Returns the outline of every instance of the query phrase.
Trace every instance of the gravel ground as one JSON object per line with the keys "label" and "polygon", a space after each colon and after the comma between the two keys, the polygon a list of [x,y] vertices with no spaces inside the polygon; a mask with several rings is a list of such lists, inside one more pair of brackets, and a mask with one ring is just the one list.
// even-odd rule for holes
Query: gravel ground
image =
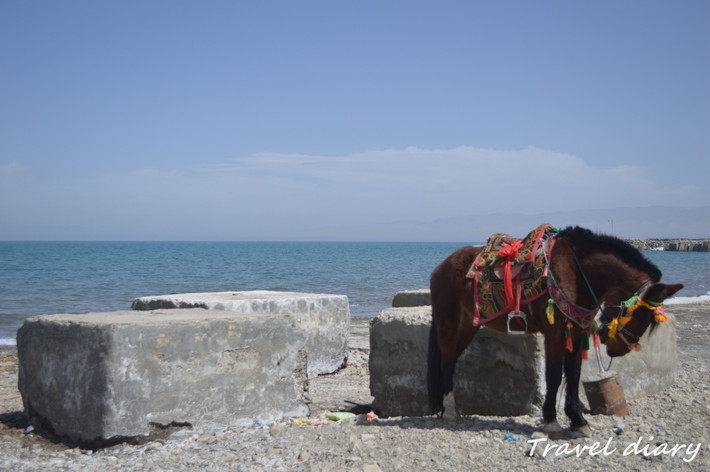
{"label": "gravel ground", "polygon": [[[397,470],[497,471],[528,470],[669,470],[710,471],[710,304],[666,307],[677,316],[679,360],[676,383],[664,394],[628,400],[630,415],[625,418],[586,415],[593,429],[593,437],[551,440],[539,432],[541,421],[539,417],[465,417],[456,425],[445,425],[436,417],[408,417],[364,419],[371,400],[367,364],[369,348],[367,319],[353,319],[350,357],[347,367],[335,374],[316,378],[310,386],[312,417],[274,424],[209,431],[178,429],[168,436],[141,444],[122,444],[95,450],[72,448],[37,434],[23,417],[21,400],[17,387],[17,360],[15,350],[0,350],[0,469],[20,471],[51,470],[141,470],[156,471],[201,469],[246,471],[271,470],[335,471],[342,470],[384,471]],[[326,412],[346,410],[362,414],[356,419],[338,423],[325,420]]]}

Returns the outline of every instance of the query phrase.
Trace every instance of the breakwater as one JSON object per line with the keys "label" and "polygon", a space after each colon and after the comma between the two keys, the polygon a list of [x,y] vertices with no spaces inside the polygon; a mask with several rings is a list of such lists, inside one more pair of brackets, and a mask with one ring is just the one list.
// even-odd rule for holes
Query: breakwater
{"label": "breakwater", "polygon": [[657,250],[687,252],[710,252],[710,239],[656,239],[633,238],[625,240],[638,249],[644,251]]}

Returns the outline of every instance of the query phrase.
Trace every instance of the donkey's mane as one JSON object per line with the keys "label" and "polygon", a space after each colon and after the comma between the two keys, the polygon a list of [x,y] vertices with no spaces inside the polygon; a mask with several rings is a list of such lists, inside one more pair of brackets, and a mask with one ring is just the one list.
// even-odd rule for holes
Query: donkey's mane
{"label": "donkey's mane", "polygon": [[585,252],[608,252],[613,254],[617,257],[631,266],[648,274],[652,282],[659,282],[662,276],[661,271],[635,248],[630,244],[614,236],[597,234],[587,229],[577,226],[572,227],[568,227],[561,231],[559,234],[567,239],[577,248]]}

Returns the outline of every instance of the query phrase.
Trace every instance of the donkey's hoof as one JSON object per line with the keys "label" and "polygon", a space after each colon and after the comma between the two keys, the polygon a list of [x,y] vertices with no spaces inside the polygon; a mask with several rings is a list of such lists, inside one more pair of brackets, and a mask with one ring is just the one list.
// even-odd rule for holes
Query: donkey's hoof
{"label": "donkey's hoof", "polygon": [[592,433],[591,427],[587,424],[584,425],[571,427],[571,431],[575,436],[580,437],[584,437],[586,438],[591,437]]}
{"label": "donkey's hoof", "polygon": [[459,419],[459,415],[456,411],[449,413],[445,410],[442,415],[442,419],[445,424],[457,424]]}
{"label": "donkey's hoof", "polygon": [[564,431],[557,421],[553,421],[548,423],[545,423],[541,431],[546,434],[549,438],[554,440],[557,439],[562,439],[564,436]]}
{"label": "donkey's hoof", "polygon": [[553,421],[551,422],[545,423],[542,429],[543,432],[546,433],[557,432],[562,431],[562,428],[557,421]]}

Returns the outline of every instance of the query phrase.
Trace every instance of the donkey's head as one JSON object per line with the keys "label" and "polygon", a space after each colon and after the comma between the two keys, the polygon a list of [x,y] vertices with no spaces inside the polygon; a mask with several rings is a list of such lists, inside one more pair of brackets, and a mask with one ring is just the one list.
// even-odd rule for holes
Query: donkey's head
{"label": "donkey's head", "polygon": [[641,293],[620,304],[618,315],[599,329],[600,340],[607,345],[607,354],[611,357],[617,357],[622,356],[633,350],[637,349],[639,340],[650,326],[652,330],[657,324],[667,321],[663,308],[663,301],[684,287],[680,284],[668,285],[660,283],[653,283]]}

